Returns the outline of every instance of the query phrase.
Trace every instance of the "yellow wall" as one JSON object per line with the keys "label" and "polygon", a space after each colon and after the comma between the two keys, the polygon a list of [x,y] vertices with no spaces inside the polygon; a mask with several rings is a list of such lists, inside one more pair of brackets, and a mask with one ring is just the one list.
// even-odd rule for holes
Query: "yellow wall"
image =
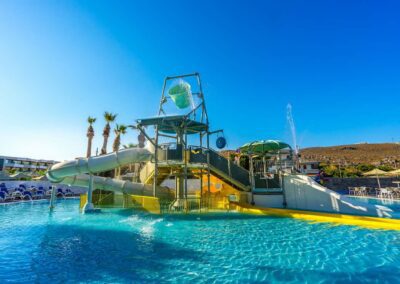
{"label": "yellow wall", "polygon": [[[210,208],[215,209],[236,210],[236,205],[230,203],[228,197],[234,195],[236,200],[240,203],[247,203],[247,193],[239,191],[230,185],[226,183],[217,177],[213,176],[210,176]],[[208,198],[207,176],[203,176],[203,198]],[[200,196],[200,192],[196,193]]]}
{"label": "yellow wall", "polygon": [[86,203],[87,199],[87,194],[81,194],[80,197],[80,207],[79,205],[80,211]]}
{"label": "yellow wall", "polygon": [[159,199],[154,197],[141,196],[135,195],[130,195],[131,200],[134,204],[138,205],[144,210],[151,213],[156,214],[160,214],[161,212],[160,206]]}

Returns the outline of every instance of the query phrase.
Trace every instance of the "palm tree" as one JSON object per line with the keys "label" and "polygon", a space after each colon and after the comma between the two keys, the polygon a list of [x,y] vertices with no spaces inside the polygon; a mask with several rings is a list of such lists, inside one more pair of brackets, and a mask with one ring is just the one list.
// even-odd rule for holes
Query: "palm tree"
{"label": "palm tree", "polygon": [[[145,143],[144,145],[146,139],[145,136],[141,130],[137,138],[138,139],[138,143],[135,147],[143,148],[145,147]],[[134,129],[134,130],[138,130],[138,128],[136,126],[132,125],[128,125],[128,127]]]}
{"label": "palm tree", "polygon": [[114,132],[116,136],[113,143],[113,151],[115,152],[119,150],[121,142],[121,135],[126,134],[127,128],[128,127],[122,124],[121,125],[117,124],[114,130]]}
{"label": "palm tree", "polygon": [[[123,145],[123,148],[126,149],[134,148],[138,147],[138,145],[133,143],[130,143]],[[132,172],[132,165],[134,164],[130,163],[129,166],[129,171]]]}
{"label": "palm tree", "polygon": [[[114,130],[116,136],[114,140],[113,147],[113,151],[115,152],[119,150],[121,142],[121,135],[125,134],[127,129],[127,126],[121,124],[121,125],[116,124],[116,128]],[[116,177],[120,175],[121,170],[120,168],[116,168],[114,172],[114,177]]]}
{"label": "palm tree", "polygon": [[89,124],[89,126],[87,130],[87,139],[88,137],[87,152],[86,157],[90,158],[89,157],[91,156],[92,142],[94,135],[94,130],[92,126],[92,125],[96,120],[97,119],[89,116],[87,119],[87,121]]}
{"label": "palm tree", "polygon": [[103,130],[103,136],[104,140],[103,141],[103,145],[101,149],[101,155],[106,154],[107,152],[107,147],[108,141],[110,134],[111,126],[110,128],[110,123],[114,122],[117,116],[117,114],[114,114],[110,112],[105,112],[104,114],[104,118],[106,122],[106,124]]}

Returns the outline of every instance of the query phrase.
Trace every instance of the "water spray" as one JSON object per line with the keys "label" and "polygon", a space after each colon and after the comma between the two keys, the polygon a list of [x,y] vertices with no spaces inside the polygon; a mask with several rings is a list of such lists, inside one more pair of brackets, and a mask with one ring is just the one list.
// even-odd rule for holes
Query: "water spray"
{"label": "water spray", "polygon": [[297,144],[296,131],[293,117],[292,112],[292,107],[290,103],[287,106],[287,120],[289,124],[291,130],[292,138],[293,145],[296,156],[298,155],[298,148]]}

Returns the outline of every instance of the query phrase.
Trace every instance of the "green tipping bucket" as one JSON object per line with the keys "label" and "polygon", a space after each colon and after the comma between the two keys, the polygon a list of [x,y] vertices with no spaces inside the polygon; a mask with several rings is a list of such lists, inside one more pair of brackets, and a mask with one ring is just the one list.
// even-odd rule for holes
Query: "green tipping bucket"
{"label": "green tipping bucket", "polygon": [[175,104],[179,109],[183,109],[189,107],[191,104],[191,88],[189,84],[183,81],[181,82],[180,82],[176,85],[170,88],[168,92],[169,95]]}

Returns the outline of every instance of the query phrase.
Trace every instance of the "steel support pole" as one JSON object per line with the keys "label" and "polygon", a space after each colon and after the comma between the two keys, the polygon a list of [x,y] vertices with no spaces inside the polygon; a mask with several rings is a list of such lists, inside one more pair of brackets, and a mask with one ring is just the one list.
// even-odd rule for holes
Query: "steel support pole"
{"label": "steel support pole", "polygon": [[54,206],[56,195],[56,188],[53,184],[52,186],[52,189],[50,201],[50,207],[49,205],[50,210],[54,209],[55,205]]}
{"label": "steel support pole", "polygon": [[211,187],[210,180],[210,150],[209,139],[209,135],[207,131],[207,134],[207,168],[207,194],[208,196],[207,200],[208,205],[207,203],[208,209],[210,205],[210,185]]}
{"label": "steel support pole", "polygon": [[[203,163],[200,169],[200,212],[203,204]],[[203,150],[202,143],[203,137],[202,133],[199,134],[200,138],[200,150],[203,155]]]}
{"label": "steel support pole", "polygon": [[187,166],[188,160],[188,156],[187,139],[187,133],[185,128],[184,140],[185,138],[184,151],[184,190],[185,202],[187,202],[187,194],[188,188],[187,190],[188,184],[188,178],[187,180],[188,174],[188,164]]}
{"label": "steel support pole", "polygon": [[249,169],[250,175],[251,193],[251,205],[255,205],[254,196],[255,181],[254,176],[253,158],[250,152],[249,159]]}
{"label": "steel support pole", "polygon": [[157,193],[156,192],[157,183],[158,173],[158,126],[156,126],[155,141],[155,151],[154,149],[155,164],[153,180],[153,197],[156,197]]}
{"label": "steel support pole", "polygon": [[94,205],[92,200],[93,194],[92,196],[93,192],[94,182],[93,184],[94,178],[92,174],[90,174],[89,177],[89,182],[88,186],[87,199],[86,203],[83,208],[83,212],[86,213],[93,211],[94,211]]}

